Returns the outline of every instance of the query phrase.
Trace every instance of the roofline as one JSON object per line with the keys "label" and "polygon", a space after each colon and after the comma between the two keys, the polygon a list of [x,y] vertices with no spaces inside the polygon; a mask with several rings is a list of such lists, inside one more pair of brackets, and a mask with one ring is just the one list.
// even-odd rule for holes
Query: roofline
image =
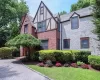
{"label": "roofline", "polygon": [[[80,16],[80,18],[84,18],[87,17],[92,16],[92,14],[90,15]],[[66,22],[71,20],[70,19],[67,20],[59,22],[62,23]]]}
{"label": "roofline", "polygon": [[39,10],[41,4],[43,3],[43,4],[49,12],[55,21],[57,24],[57,22],[52,13],[44,3],[45,2],[41,1],[37,11],[33,20],[33,23]]}

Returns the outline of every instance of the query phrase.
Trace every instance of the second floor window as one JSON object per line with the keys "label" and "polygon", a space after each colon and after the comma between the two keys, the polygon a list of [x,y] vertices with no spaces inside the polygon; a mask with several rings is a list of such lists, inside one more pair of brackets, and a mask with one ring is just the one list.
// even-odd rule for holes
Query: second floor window
{"label": "second floor window", "polygon": [[45,32],[46,30],[46,21],[41,21],[43,22],[39,22],[37,25],[37,31],[40,32]]}
{"label": "second floor window", "polygon": [[24,33],[28,33],[28,24],[27,24],[25,25],[24,26]]}
{"label": "second floor window", "polygon": [[79,20],[78,16],[74,16],[76,17],[72,17],[71,20],[71,29],[78,29],[79,27]]}

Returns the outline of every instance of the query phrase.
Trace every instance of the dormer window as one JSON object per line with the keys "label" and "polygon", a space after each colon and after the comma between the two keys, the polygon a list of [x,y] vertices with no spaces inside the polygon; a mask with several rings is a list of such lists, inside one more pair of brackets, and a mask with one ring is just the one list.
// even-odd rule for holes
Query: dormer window
{"label": "dormer window", "polygon": [[43,14],[44,12],[44,7],[40,7],[40,14]]}
{"label": "dormer window", "polygon": [[71,29],[78,29],[79,27],[79,17],[77,16],[73,17],[71,17]]}
{"label": "dormer window", "polygon": [[25,25],[24,26],[24,33],[28,33],[28,24],[27,24]]}

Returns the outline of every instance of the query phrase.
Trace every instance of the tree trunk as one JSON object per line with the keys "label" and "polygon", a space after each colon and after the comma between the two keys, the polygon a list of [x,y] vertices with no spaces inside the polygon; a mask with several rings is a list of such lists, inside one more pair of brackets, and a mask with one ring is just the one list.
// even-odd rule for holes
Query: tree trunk
{"label": "tree trunk", "polygon": [[27,47],[28,51],[28,58],[30,61],[31,57],[30,59],[31,56],[30,53],[31,55],[30,47]]}

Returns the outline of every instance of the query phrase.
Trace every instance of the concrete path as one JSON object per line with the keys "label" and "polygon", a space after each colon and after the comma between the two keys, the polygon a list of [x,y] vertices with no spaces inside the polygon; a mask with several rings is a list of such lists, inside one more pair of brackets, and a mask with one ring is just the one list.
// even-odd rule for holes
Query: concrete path
{"label": "concrete path", "polygon": [[30,69],[27,68],[22,64],[18,61],[14,59],[10,59],[12,60],[0,60],[0,80],[49,80],[44,77],[40,75],[35,72],[30,70]]}

